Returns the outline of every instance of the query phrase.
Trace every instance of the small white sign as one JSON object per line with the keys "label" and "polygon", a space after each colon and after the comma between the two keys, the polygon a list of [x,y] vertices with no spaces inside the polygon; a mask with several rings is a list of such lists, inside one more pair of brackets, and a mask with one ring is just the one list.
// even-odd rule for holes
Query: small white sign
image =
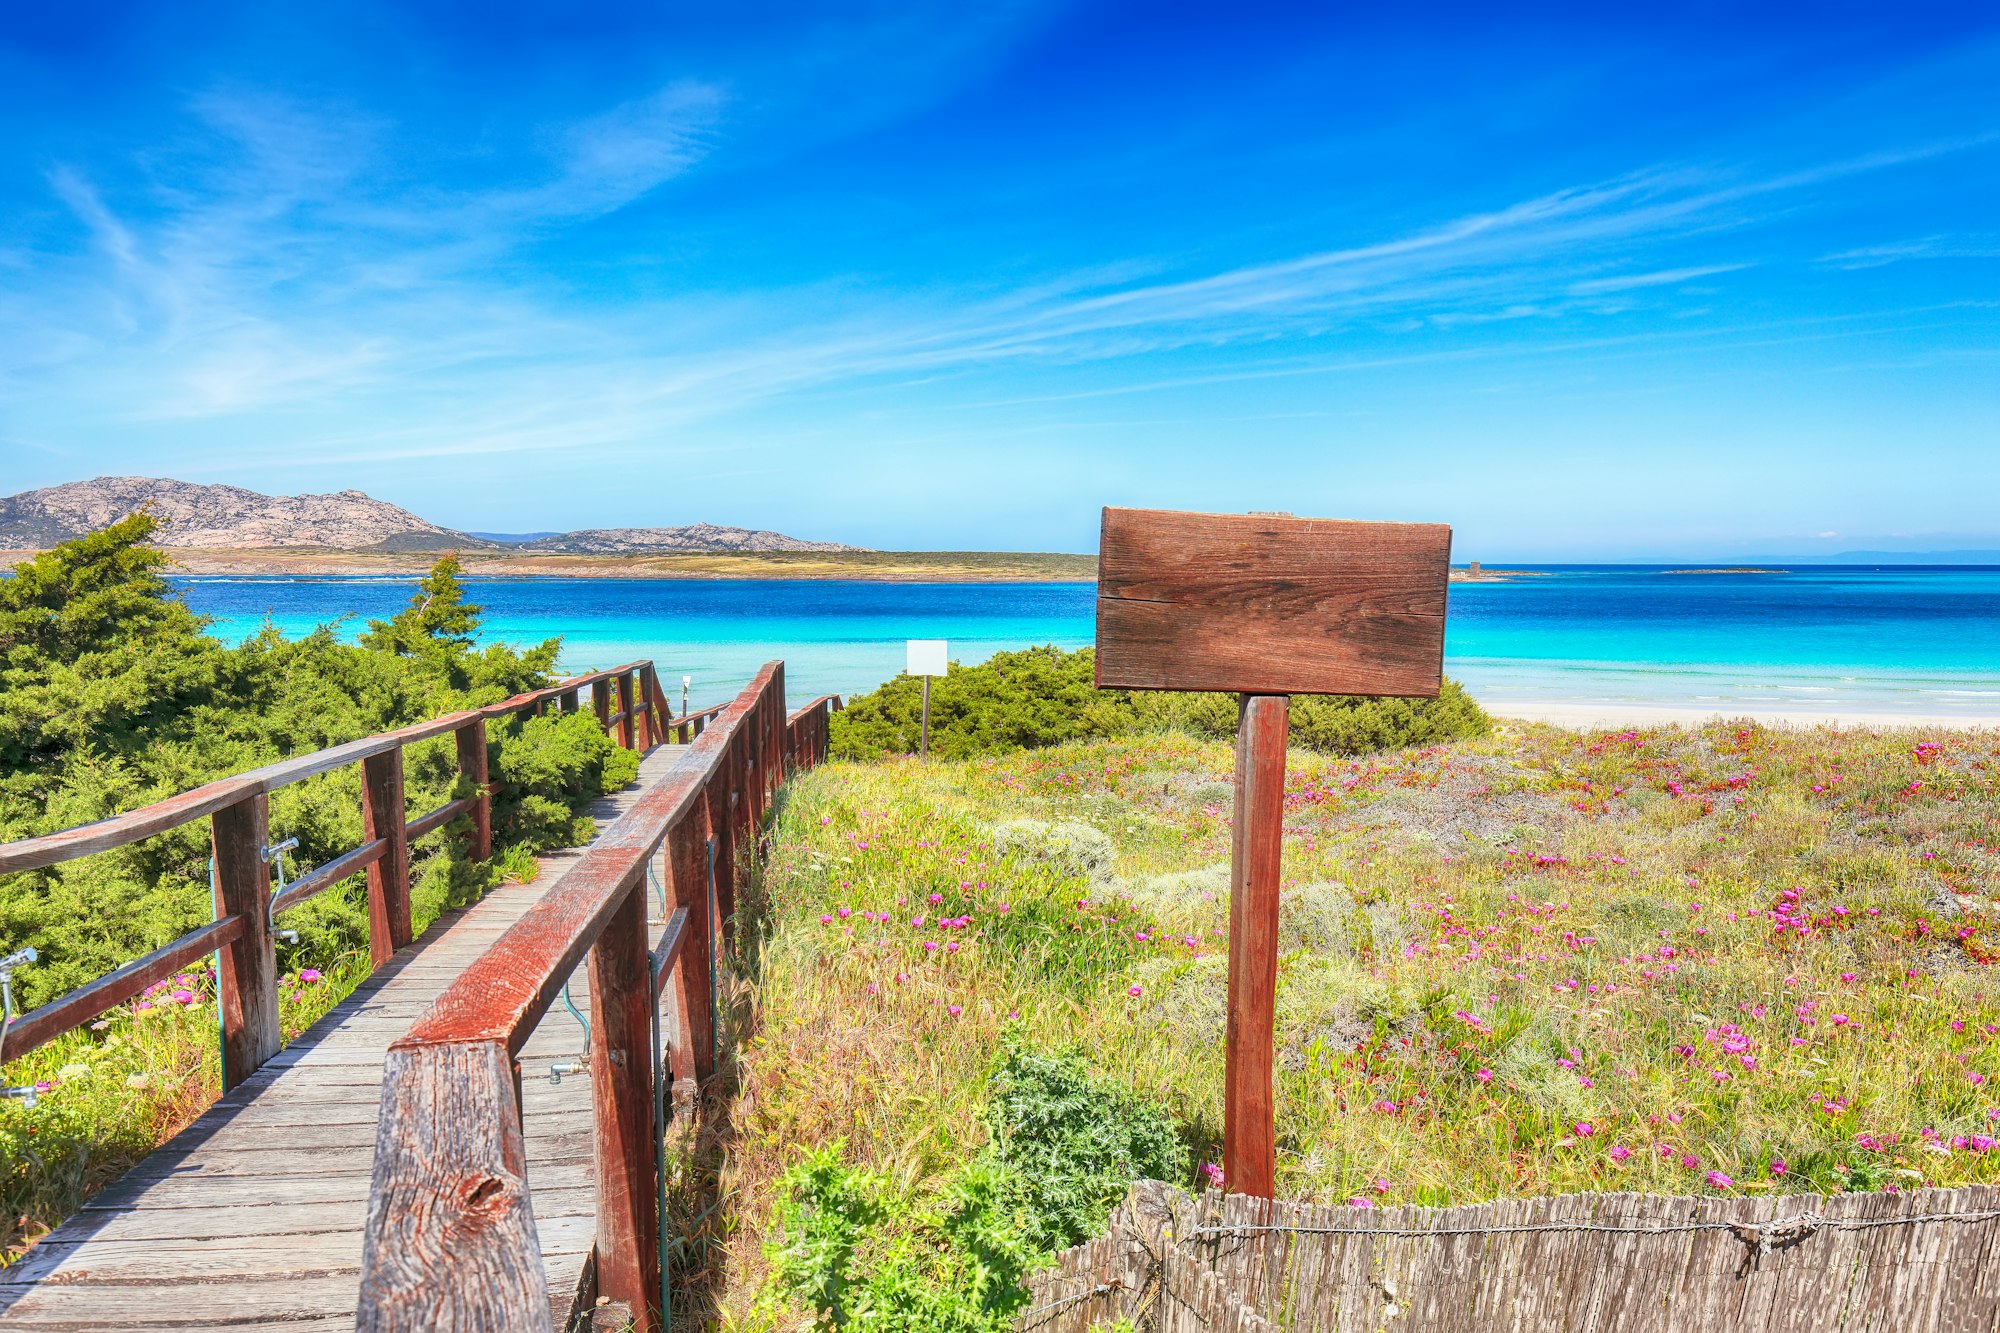
{"label": "small white sign", "polygon": [[944,676],[948,673],[947,640],[908,640],[907,645],[907,674],[914,676]]}

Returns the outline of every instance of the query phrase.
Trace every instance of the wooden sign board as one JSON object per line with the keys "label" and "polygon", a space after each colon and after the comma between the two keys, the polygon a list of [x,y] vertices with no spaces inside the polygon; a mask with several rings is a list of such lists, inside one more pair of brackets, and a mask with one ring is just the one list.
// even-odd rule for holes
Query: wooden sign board
{"label": "wooden sign board", "polygon": [[1232,830],[1228,1014],[1224,1101],[1224,1182],[1229,1190],[1271,1199],[1276,1180],[1273,1062],[1289,694],[1311,693],[1436,697],[1441,680],[1451,530],[1443,525],[1300,519],[1285,515],[1228,515],[1106,508],[1103,513],[1097,609],[1097,685],[1106,688],[1237,692],[1239,704]]}
{"label": "wooden sign board", "polygon": [[1276,694],[1314,693],[1436,697],[1441,681],[1451,528],[1441,525],[1108,508],[1103,511],[1097,604],[1096,677],[1098,687]]}

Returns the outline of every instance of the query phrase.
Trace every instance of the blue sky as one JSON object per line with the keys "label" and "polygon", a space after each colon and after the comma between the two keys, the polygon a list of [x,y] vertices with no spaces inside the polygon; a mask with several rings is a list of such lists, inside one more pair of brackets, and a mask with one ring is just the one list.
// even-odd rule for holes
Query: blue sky
{"label": "blue sky", "polygon": [[716,520],[895,548],[1091,549],[1102,503],[1451,521],[1462,559],[1674,558],[2000,543],[2000,10],[1915,4],[1628,7],[1152,5],[372,5],[339,6],[71,4],[9,10],[0,58],[0,493],[106,473],[165,475],[287,492],[359,487],[453,526],[504,531]]}

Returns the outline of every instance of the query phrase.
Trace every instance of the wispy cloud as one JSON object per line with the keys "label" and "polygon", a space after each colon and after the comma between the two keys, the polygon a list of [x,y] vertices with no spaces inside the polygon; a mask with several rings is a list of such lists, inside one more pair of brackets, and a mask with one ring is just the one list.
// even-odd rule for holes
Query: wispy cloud
{"label": "wispy cloud", "polygon": [[1738,271],[1751,266],[1747,263],[1727,263],[1685,267],[1578,281],[1569,285],[1569,294],[1581,296],[1621,292],[1640,288],[1673,285],[1705,277]]}
{"label": "wispy cloud", "polygon": [[[1935,143],[1766,175],[1677,165],[1557,190],[1370,240],[1202,272],[1174,254],[1111,254],[1086,267],[1043,273],[995,296],[877,286],[860,298],[842,281],[741,292],[699,290],[602,309],[575,305],[546,281],[495,279],[509,252],[632,205],[692,170],[723,145],[730,97],[718,84],[682,80],[545,132],[542,177],[466,193],[381,182],[383,127],[359,116],[236,90],[204,94],[195,107],[214,135],[201,171],[176,170],[173,186],[120,213],[78,168],[58,168],[50,186],[95,240],[102,263],[72,268],[34,296],[38,308],[70,312],[59,337],[41,320],[41,383],[117,384],[101,413],[131,422],[281,420],[299,466],[317,466],[333,449],[353,460],[548,452],[584,444],[657,444],[689,424],[782,395],[889,379],[911,382],[1011,364],[1132,361],[1181,351],[1282,346],[1310,361],[1356,330],[1429,329],[1471,337],[1483,326],[1537,320],[1571,338],[1615,314],[1605,296],[1673,303],[1677,285],[1764,265],[1759,227],[1810,204],[1823,185],[1953,150]],[[1691,240],[1733,255],[1687,262]]]}

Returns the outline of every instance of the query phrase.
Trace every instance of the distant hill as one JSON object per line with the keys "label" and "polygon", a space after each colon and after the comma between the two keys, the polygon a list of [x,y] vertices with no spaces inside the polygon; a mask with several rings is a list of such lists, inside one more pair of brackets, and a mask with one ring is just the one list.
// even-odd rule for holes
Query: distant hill
{"label": "distant hill", "polygon": [[103,477],[26,492],[0,500],[0,547],[39,548],[81,536],[120,520],[145,503],[166,522],[154,539],[164,547],[209,549],[307,547],[342,549],[442,549],[476,540],[355,490],[320,495],[272,496],[233,486],[191,484],[175,480],[133,477]]}
{"label": "distant hill", "polygon": [[0,500],[0,549],[41,549],[100,529],[147,505],[165,522],[154,540],[164,547],[215,551],[290,548],[379,552],[441,551],[454,548],[543,554],[626,555],[750,552],[845,552],[865,549],[804,540],[773,532],[700,523],[678,527],[599,529],[567,533],[532,533],[510,540],[500,534],[477,534],[446,528],[357,490],[294,496],[271,496],[238,487],[135,477],[103,477],[26,492]]}
{"label": "distant hill", "polygon": [[629,528],[582,530],[537,539],[522,544],[519,549],[524,552],[599,555],[624,554],[673,554],[727,551],[752,552],[802,551],[839,552],[866,549],[834,543],[808,541],[773,532],[699,523],[680,527],[662,528]]}

